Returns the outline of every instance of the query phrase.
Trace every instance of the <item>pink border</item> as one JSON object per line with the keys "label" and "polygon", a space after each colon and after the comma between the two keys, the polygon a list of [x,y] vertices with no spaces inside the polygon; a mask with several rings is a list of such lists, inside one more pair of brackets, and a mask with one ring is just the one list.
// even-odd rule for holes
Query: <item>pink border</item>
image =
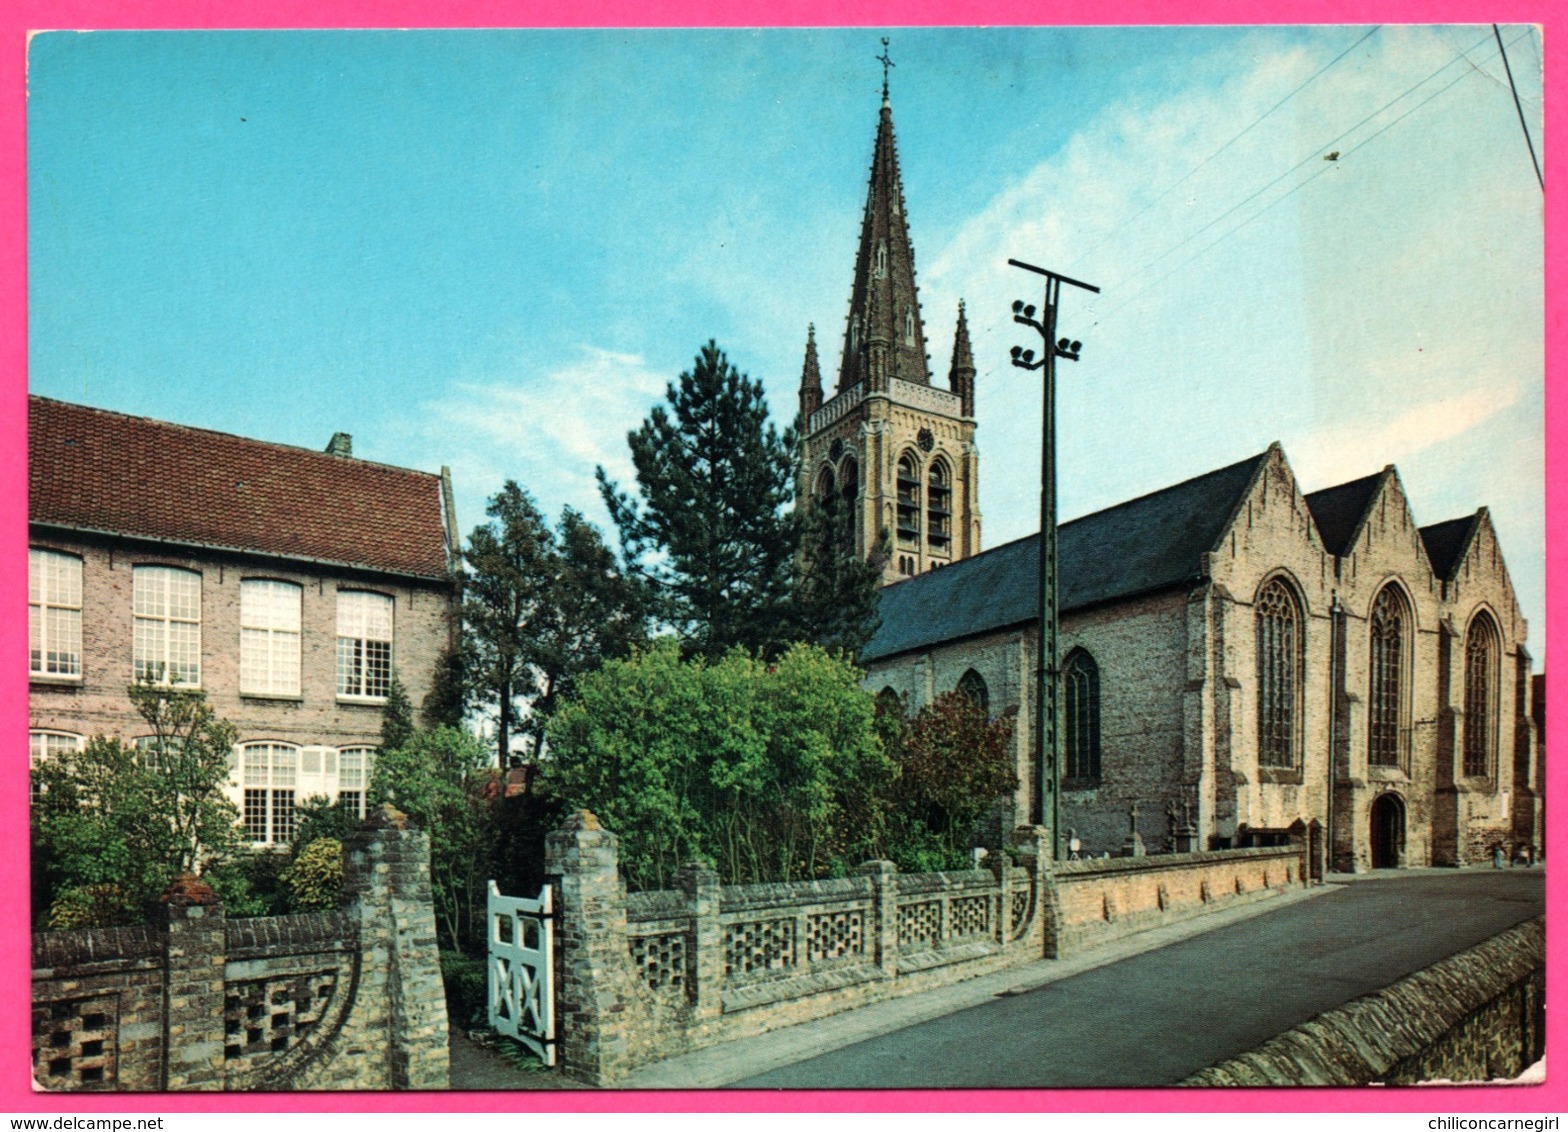
{"label": "pink border", "polygon": [[[1287,0],[1241,12],[1232,0],[1066,0],[1047,7],[1019,0],[920,0],[842,3],[831,0],[662,0],[546,0],[534,4],[491,0],[292,0],[250,4],[171,0],[153,6],[114,0],[24,0],[0,13],[0,293],[7,301],[0,308],[0,437],[0,544],[13,567],[0,571],[0,591],[13,614],[0,620],[0,716],[12,738],[0,830],[3,859],[13,860],[0,892],[0,1050],[0,1110],[13,1113],[261,1111],[379,1112],[472,1111],[1039,1111],[1121,1112],[1166,1111],[1548,1112],[1568,1109],[1568,1072],[1543,1087],[1332,1090],[900,1091],[849,1093],[532,1093],[233,1095],[34,1095],[23,1051],[29,1046],[25,759],[26,683],[9,675],[24,672],[23,555],[25,544],[25,32],[57,28],[643,26],[880,26],[1055,24],[1474,22],[1540,22],[1555,47],[1546,0],[1484,5],[1471,0]],[[1568,414],[1557,394],[1564,332],[1560,208],[1547,197],[1547,629],[1554,640],[1563,616],[1556,581],[1566,564],[1559,533],[1568,465],[1554,454],[1557,442],[1568,445]],[[1547,106],[1564,92],[1562,57],[1546,53]],[[1540,149],[1549,180],[1563,132],[1552,114]],[[1549,1049],[1563,1050],[1568,1018],[1559,1008],[1548,1015]],[[1547,834],[1548,858],[1568,862],[1568,843],[1560,821]],[[1549,908],[1561,909],[1568,863],[1547,876]],[[1560,814],[1568,794],[1557,775],[1549,781],[1549,805]],[[1549,938],[1552,975],[1567,948],[1554,931]],[[1554,756],[1568,731],[1567,716],[1551,730]],[[1563,680],[1551,679],[1549,701],[1564,693]]]}

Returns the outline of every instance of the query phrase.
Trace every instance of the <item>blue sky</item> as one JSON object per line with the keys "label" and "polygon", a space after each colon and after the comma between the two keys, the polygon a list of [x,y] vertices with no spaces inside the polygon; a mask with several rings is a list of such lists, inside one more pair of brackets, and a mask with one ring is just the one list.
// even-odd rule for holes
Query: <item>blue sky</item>
{"label": "blue sky", "polygon": [[[1307,491],[1397,465],[1423,525],[1491,506],[1541,663],[1543,631],[1541,196],[1489,27],[690,31],[48,33],[29,45],[29,388],[45,395],[313,448],[347,430],[360,457],[433,470],[450,464],[465,534],[505,477],[517,478],[550,513],[569,503],[606,524],[591,477],[596,463],[629,481],[625,437],[710,336],[766,388],[781,424],[792,414],[807,323],[816,323],[825,371],[835,372],[879,97],[881,34],[891,36],[893,110],[933,370],[944,381],[957,302],[966,299],[975,340],[984,544],[994,546],[1037,528],[1038,387],[1007,363],[1011,299],[1038,297],[1008,256],[1060,269],[1104,288],[1066,296],[1061,329],[1086,343],[1081,363],[1062,366],[1060,490],[1066,519],[1259,452],[1277,438]],[[1540,145],[1540,39],[1528,28],[1502,29],[1532,132]]]}

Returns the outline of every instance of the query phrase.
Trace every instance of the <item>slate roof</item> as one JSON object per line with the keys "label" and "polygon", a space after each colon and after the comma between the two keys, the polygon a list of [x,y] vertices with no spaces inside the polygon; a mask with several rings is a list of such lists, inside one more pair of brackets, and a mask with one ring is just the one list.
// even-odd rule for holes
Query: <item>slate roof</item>
{"label": "slate roof", "polygon": [[1441,580],[1451,580],[1469,544],[1480,517],[1478,513],[1419,528],[1419,532],[1435,574]]}
{"label": "slate roof", "polygon": [[29,520],[79,530],[152,538],[199,547],[249,551],[440,580],[449,578],[440,478],[432,474],[29,396]]}
{"label": "slate roof", "polygon": [[1347,552],[1350,541],[1358,529],[1387,470],[1306,495],[1305,500],[1312,515],[1325,548],[1331,555],[1340,556]]}
{"label": "slate roof", "polygon": [[[1268,451],[1240,462],[1058,526],[1059,609],[1064,612],[1202,579],[1201,555],[1214,549]],[[1033,535],[885,588],[880,596],[880,626],[859,657],[863,663],[943,642],[1033,621],[1038,609],[1039,537]]]}

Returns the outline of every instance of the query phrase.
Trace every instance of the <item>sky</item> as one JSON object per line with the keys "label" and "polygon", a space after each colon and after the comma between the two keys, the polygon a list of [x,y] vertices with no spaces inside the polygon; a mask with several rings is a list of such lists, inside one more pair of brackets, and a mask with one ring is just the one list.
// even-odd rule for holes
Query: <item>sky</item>
{"label": "sky", "polygon": [[[1039,379],[1007,364],[1011,345],[1038,345],[1010,321],[1013,299],[1039,300],[1035,278],[1006,265],[1021,258],[1101,287],[1064,293],[1060,332],[1083,342],[1082,360],[1059,367],[1059,513],[1066,520],[1282,445],[1305,492],[1397,466],[1421,525],[1491,508],[1540,668],[1544,658],[1542,194],[1490,26],[1362,27],[46,33],[29,43],[27,124],[29,389],[47,396],[315,449],[345,430],[358,457],[453,474],[460,531],[484,521],[485,500],[512,477],[551,515],[569,504],[608,528],[593,469],[630,483],[626,438],[710,337],[765,388],[780,426],[793,415],[807,325],[815,323],[826,382],[835,379],[882,83],[880,36],[889,36],[891,102],[934,379],[945,384],[957,304],[965,300],[974,341],[984,546],[995,546],[1038,529]],[[1504,25],[1501,32],[1532,139],[1540,149],[1541,47],[1537,30]]]}

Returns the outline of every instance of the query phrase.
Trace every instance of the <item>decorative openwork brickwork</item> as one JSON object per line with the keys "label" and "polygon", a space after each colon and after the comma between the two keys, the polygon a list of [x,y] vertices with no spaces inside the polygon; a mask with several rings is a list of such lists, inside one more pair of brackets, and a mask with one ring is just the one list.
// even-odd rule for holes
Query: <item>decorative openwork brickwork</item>
{"label": "decorative openwork brickwork", "polygon": [[991,908],[992,898],[988,896],[971,896],[952,899],[951,905],[951,917],[950,936],[955,938],[978,935],[988,935],[991,929]]}
{"label": "decorative openwork brickwork", "polygon": [[257,1060],[284,1052],[313,1031],[331,1001],[338,979],[337,971],[323,970],[283,978],[232,984],[226,990],[224,1012],[226,1061]]}
{"label": "decorative openwork brickwork", "polygon": [[678,933],[633,937],[628,940],[634,968],[638,977],[652,990],[679,989],[685,985],[687,954],[685,933]]}
{"label": "decorative openwork brickwork", "polygon": [[727,927],[725,941],[725,975],[746,974],[759,971],[776,970],[795,967],[797,963],[796,950],[795,921],[791,918],[737,923]]}
{"label": "decorative openwork brickwork", "polygon": [[1029,910],[1030,892],[1026,889],[1013,892],[1011,904],[1011,910],[1010,933],[1015,936],[1023,929],[1028,916]]}
{"label": "decorative openwork brickwork", "polygon": [[34,1005],[32,1019],[33,1071],[36,1082],[45,1087],[53,1089],[108,1089],[116,1086],[116,1032],[117,1000],[112,995]]}
{"label": "decorative openwork brickwork", "polygon": [[840,912],[808,915],[806,948],[808,961],[814,962],[864,954],[864,913],[858,909]]}
{"label": "decorative openwork brickwork", "polygon": [[898,912],[898,939],[901,948],[908,949],[919,946],[936,947],[941,939],[941,904],[939,900],[919,903],[900,905]]}

